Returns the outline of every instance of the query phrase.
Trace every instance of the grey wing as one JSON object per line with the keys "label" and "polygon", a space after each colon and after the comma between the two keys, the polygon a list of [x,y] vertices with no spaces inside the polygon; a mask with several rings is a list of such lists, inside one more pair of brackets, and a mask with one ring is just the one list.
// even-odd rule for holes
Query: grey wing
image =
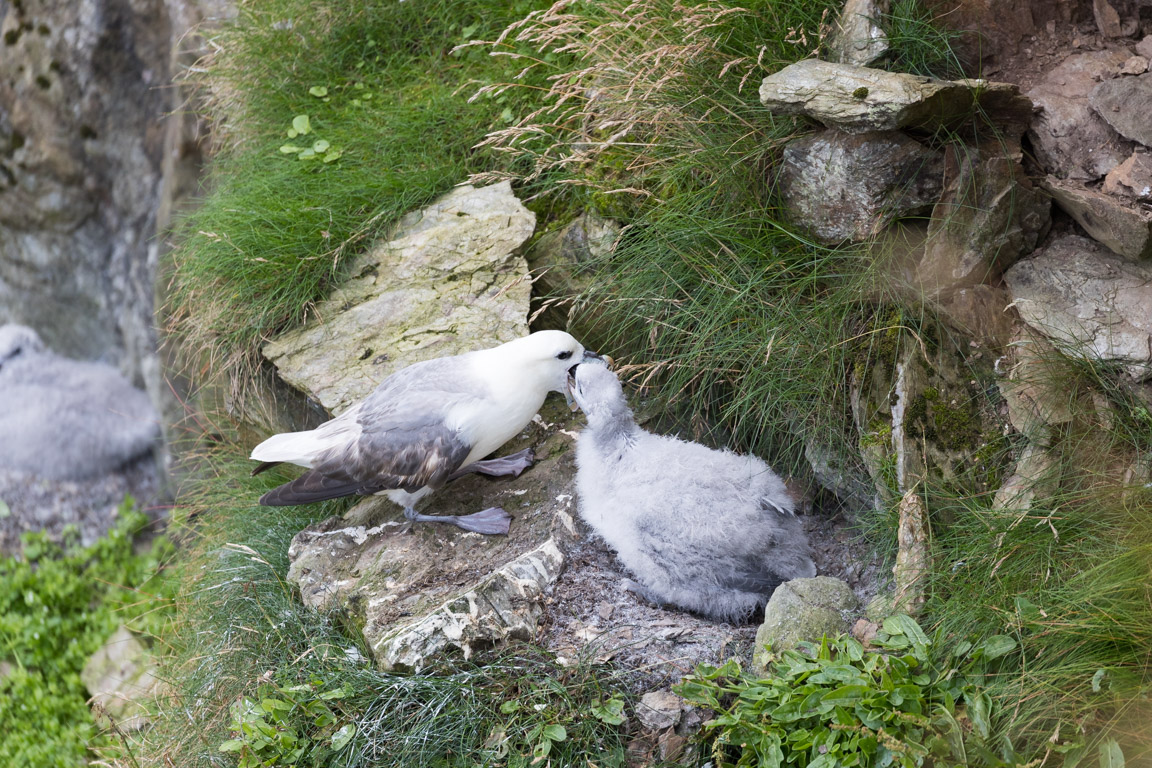
{"label": "grey wing", "polygon": [[353,444],[318,458],[313,464],[313,471],[359,484],[361,494],[397,488],[412,492],[424,487],[440,488],[453,472],[461,467],[473,447],[446,421],[453,410],[473,404],[480,406],[486,393],[478,383],[464,377],[458,358],[441,358],[410,366],[388,378],[376,391],[360,404],[356,419],[361,431],[358,439]]}

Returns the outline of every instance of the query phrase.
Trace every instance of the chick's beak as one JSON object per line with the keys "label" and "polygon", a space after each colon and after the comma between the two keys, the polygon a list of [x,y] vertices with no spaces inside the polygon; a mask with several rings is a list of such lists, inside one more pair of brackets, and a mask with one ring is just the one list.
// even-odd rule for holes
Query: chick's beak
{"label": "chick's beak", "polygon": [[577,411],[579,407],[574,398],[575,376],[576,369],[580,364],[591,363],[599,364],[611,368],[613,363],[612,358],[606,356],[602,356],[590,350],[585,350],[584,354],[579,362],[568,369],[567,376],[567,385],[564,394],[569,408],[571,412]]}

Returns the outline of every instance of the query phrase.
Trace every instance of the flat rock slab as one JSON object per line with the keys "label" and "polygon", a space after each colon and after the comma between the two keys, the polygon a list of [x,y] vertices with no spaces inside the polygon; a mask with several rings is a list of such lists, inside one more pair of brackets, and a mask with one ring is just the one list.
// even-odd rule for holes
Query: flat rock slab
{"label": "flat rock slab", "polygon": [[1135,377],[1146,378],[1152,373],[1152,314],[1147,310],[1152,304],[1152,265],[1131,262],[1114,254],[1094,241],[1083,237],[1068,235],[1057,240],[1028,259],[1020,261],[1004,274],[1019,315],[1032,328],[1061,344],[1071,345],[1096,359],[1124,362]]}
{"label": "flat rock slab", "polygon": [[779,179],[779,190],[790,219],[824,243],[833,244],[847,240],[862,241],[877,235],[891,220],[934,205],[940,193],[942,164],[940,155],[898,131],[888,131],[853,134],[835,130],[828,130],[790,142],[785,148]]}
{"label": "flat rock slab", "polygon": [[[978,102],[983,103],[982,93],[992,96],[997,108],[1031,112],[1031,105],[1012,85],[991,83],[982,80],[950,81],[811,59],[806,59],[788,66],[763,80],[759,91],[761,102],[774,113],[807,116],[827,126],[854,133],[890,130],[911,127],[931,129],[940,126],[953,126],[972,116]],[[1020,122],[1018,115],[1009,122]]]}
{"label": "flat rock slab", "polygon": [[1152,106],[1152,72],[1135,76],[1124,76],[1103,81],[1093,89],[1089,96],[1089,102],[1099,115],[1124,137],[1147,146],[1152,145],[1152,122],[1149,118],[1149,110]]}
{"label": "flat rock slab", "polygon": [[[500,452],[505,454],[533,444],[539,460],[516,479],[467,476],[430,497],[421,507],[426,514],[466,514],[493,506],[503,506],[513,517],[509,536],[484,536],[437,523],[418,523],[408,531],[399,507],[386,499],[369,498],[341,517],[330,518],[299,533],[290,546],[288,580],[299,587],[304,604],[320,610],[342,610],[361,631],[379,667],[385,670],[417,670],[437,664],[445,652],[454,649],[469,657],[474,650],[512,639],[533,639],[549,591],[563,568],[564,558],[556,538],[565,536],[564,516],[571,520],[573,462],[570,436],[561,432],[559,423],[538,422]],[[558,401],[545,411],[563,417],[564,407]]]}
{"label": "flat rock slab", "polygon": [[1152,211],[1137,203],[1100,192],[1076,182],[1065,181],[1049,176],[1043,185],[1051,194],[1056,203],[1079,223],[1087,233],[1116,253],[1132,259],[1152,259]]}
{"label": "flat rock slab", "polygon": [[1040,110],[1028,133],[1038,158],[1048,172],[1060,178],[1090,181],[1100,178],[1128,157],[1132,151],[1132,144],[1121,137],[1091,106],[1089,96],[1101,80],[1112,77],[1124,64],[1128,55],[1115,49],[1073,54],[1048,73],[1041,82],[1027,93]]}
{"label": "flat rock slab", "polygon": [[263,351],[284,380],[318,400],[329,412],[338,413],[369,394],[387,376],[411,363],[492,346],[526,335],[531,286],[526,263],[517,250],[533,233],[536,217],[514,197],[509,181],[485,187],[459,186],[427,208],[404,217],[392,238],[358,258],[350,273],[351,277],[315,308],[316,321],[267,343]]}

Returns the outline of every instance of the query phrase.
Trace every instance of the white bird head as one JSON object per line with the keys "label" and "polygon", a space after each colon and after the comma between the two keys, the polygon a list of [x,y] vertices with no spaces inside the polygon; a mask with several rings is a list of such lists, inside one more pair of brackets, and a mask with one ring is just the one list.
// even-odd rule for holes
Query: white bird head
{"label": "white bird head", "polygon": [[533,390],[555,391],[567,394],[567,377],[569,369],[588,359],[599,359],[595,353],[586,351],[582,344],[566,332],[555,330],[546,330],[537,332],[494,348],[490,352],[510,371],[515,371],[523,387]]}
{"label": "white bird head", "polygon": [[601,425],[630,420],[630,411],[617,375],[604,364],[591,363],[577,366],[570,376],[570,385],[573,397],[586,416],[589,426],[594,428]]}
{"label": "white bird head", "polygon": [[35,330],[26,326],[15,324],[7,324],[0,327],[0,367],[5,362],[22,354],[43,352],[46,348]]}

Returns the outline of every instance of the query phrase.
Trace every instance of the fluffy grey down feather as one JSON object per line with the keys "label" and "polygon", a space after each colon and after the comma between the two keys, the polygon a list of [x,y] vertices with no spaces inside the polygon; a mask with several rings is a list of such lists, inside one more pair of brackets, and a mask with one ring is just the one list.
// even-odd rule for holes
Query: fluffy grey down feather
{"label": "fluffy grey down feather", "polygon": [[654,435],[637,427],[616,375],[602,365],[582,364],[575,369],[573,395],[587,417],[588,426],[579,436],[576,453],[581,516],[617,554],[622,564],[634,575],[649,599],[725,621],[741,621],[764,604],[779,582],[816,575],[806,536],[794,512],[795,505],[782,480],[760,459],[712,449],[672,437]]}
{"label": "fluffy grey down feather", "polygon": [[83,479],[111,472],[151,451],[160,434],[159,419],[146,393],[133,387],[114,367],[99,363],[76,361],[61,357],[47,350],[33,329],[10,323],[0,327],[0,467],[16,469],[55,479]]}

